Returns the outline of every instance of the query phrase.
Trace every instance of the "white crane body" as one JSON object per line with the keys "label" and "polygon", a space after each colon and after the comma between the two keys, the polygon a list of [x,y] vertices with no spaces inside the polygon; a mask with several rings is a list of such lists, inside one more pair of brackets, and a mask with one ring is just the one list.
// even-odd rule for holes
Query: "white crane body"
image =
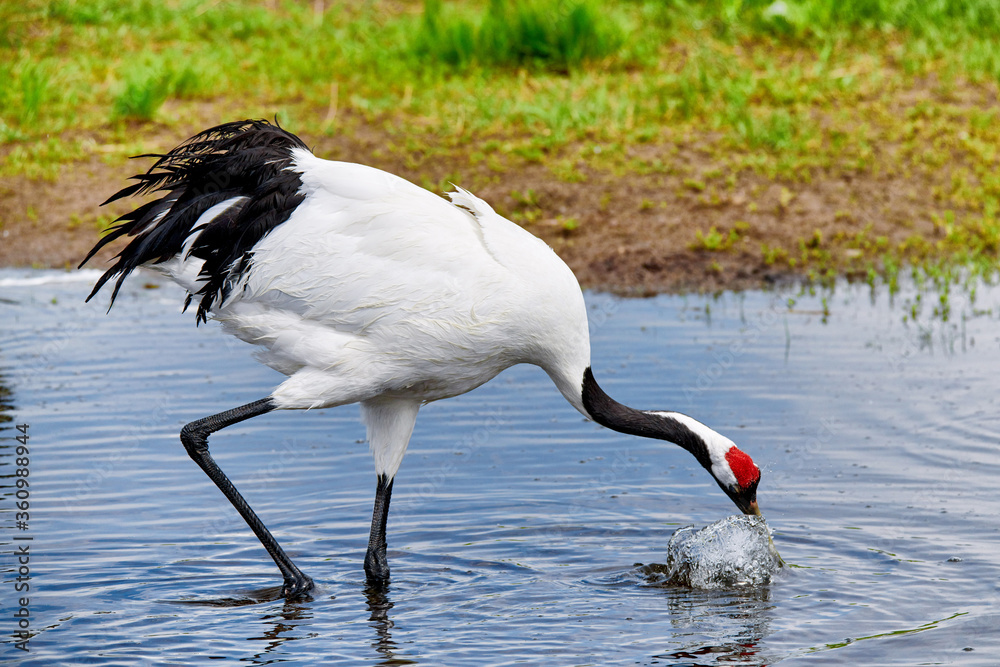
{"label": "white crane body", "polygon": [[168,193],[123,217],[87,258],[114,237],[135,237],[90,294],[118,274],[115,294],[130,270],[144,265],[164,272],[189,292],[188,302],[199,298],[198,319],[218,319],[225,331],[257,347],[258,360],[288,376],[266,399],[189,424],[181,434],[188,451],[246,518],[285,576],[284,595],[297,595],[311,588],[311,581],[296,568],[208,454],[207,436],[215,430],[273,409],[307,409],[360,403],[379,482],[366,570],[370,579],[386,581],[385,524],[392,481],[404,456],[420,405],[471,391],[514,364],[529,363],[543,367],[570,404],[586,416],[622,432],[672,441],[689,450],[744,512],[758,513],[755,495],[760,470],[728,439],[689,417],[674,412],[633,410],[610,399],[592,379],[586,306],[576,276],[543,241],[496,213],[486,202],[459,188],[446,200],[397,176],[363,165],[324,160],[313,155],[298,138],[263,121],[244,121],[206,130],[159,159],[155,167],[108,201],[155,189]]}

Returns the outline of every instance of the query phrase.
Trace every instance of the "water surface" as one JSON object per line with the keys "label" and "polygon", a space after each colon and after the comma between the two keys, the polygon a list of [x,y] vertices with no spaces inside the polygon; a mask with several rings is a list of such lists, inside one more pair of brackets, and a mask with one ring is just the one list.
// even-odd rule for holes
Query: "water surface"
{"label": "water surface", "polygon": [[[759,500],[786,566],[768,586],[706,591],[658,585],[637,564],[663,563],[670,535],[683,524],[706,525],[735,512],[731,503],[689,454],[671,445],[624,436],[582,420],[536,367],[515,367],[472,393],[423,408],[394,490],[388,537],[392,582],[385,592],[367,590],[362,566],[376,480],[356,407],[269,414],[213,435],[212,453],[295,560],[318,584],[312,601],[256,601],[281,579],[249,529],[182,449],[177,432],[188,421],[264,397],[282,377],[253,361],[250,347],[180,312],[181,292],[147,273],[130,281],[109,315],[106,300],[83,304],[95,274],[0,271],[0,420],[0,510],[0,655],[11,664],[191,665],[215,660],[255,664],[594,665],[934,664],[995,665],[1000,651],[1000,509],[997,502],[1000,418],[1000,289],[980,284],[974,305],[954,295],[950,319],[908,318],[913,291],[895,296],[840,284],[824,306],[820,298],[768,292],[628,300],[590,293],[595,375],[610,394],[632,406],[685,411],[731,437],[762,466]],[[15,537],[31,537],[30,653],[15,649]],[[30,519],[26,531],[16,528],[15,424],[30,424]]]}

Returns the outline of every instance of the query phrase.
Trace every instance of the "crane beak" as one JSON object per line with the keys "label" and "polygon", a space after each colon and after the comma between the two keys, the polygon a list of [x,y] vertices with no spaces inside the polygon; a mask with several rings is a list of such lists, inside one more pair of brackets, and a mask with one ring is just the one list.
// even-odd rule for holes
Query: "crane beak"
{"label": "crane beak", "polygon": [[744,511],[744,514],[752,516],[763,516],[759,508],[757,501],[753,500]]}

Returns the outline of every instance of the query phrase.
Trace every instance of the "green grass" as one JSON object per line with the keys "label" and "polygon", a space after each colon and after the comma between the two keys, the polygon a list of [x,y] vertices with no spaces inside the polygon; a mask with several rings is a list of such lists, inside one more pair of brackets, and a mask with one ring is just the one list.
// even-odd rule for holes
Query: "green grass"
{"label": "green grass", "polygon": [[[505,127],[536,146],[552,147],[590,136],[602,141],[653,140],[703,127],[721,133],[736,149],[795,154],[811,166],[859,151],[848,127],[854,117],[836,113],[912,83],[906,79],[933,71],[943,86],[961,80],[997,82],[1000,64],[989,27],[997,25],[996,2],[967,0],[961,13],[942,0],[923,2],[856,1],[844,3],[812,1],[778,3],[734,0],[609,3],[538,0],[462,5],[434,0],[399,12],[368,5],[356,8],[334,5],[318,20],[307,3],[279,3],[275,12],[257,4],[88,0],[30,1],[5,4],[0,13],[5,80],[1,117],[11,136],[59,132],[74,120],[94,127],[116,118],[151,119],[164,101],[212,98],[222,94],[251,100],[243,108],[272,107],[289,101],[326,108],[332,81],[344,92],[343,106],[379,117],[400,113],[439,133],[488,134]],[[811,129],[817,112],[832,115],[822,133]]]}
{"label": "green grass", "polygon": [[669,0],[662,5],[663,19],[669,22],[681,22],[707,18],[713,21],[712,29],[718,36],[739,37],[748,35],[806,39],[819,38],[840,34],[844,30],[908,30],[916,36],[939,42],[948,40],[947,33],[957,28],[963,33],[989,37],[996,34],[1000,26],[1000,5],[990,0],[842,0],[836,3],[820,0],[733,0]]}
{"label": "green grass", "polygon": [[[627,177],[635,172],[679,177],[682,193],[714,206],[746,173],[790,187],[822,176],[833,180],[894,174],[934,184],[928,215],[953,211],[950,230],[931,240],[914,238],[887,249],[871,238],[826,239],[821,247],[761,247],[768,263],[825,266],[827,251],[858,250],[858,266],[885,251],[917,263],[947,254],[983,264],[996,258],[1000,204],[1000,113],[993,104],[1000,81],[1000,3],[995,0],[638,0],[614,3],[591,0],[444,1],[381,3],[328,3],[319,16],[308,1],[27,0],[0,4],[0,174],[54,178],[60,165],[92,153],[91,136],[108,160],[118,160],[141,144],[144,124],[183,128],[245,116],[270,117],[277,111],[290,130],[316,135],[351,132],[367,126],[395,139],[392,149],[409,156],[461,150],[499,171],[511,164],[540,163],[568,183],[587,178],[575,164]],[[671,156],[678,146],[695,151],[714,168],[711,176]],[[634,147],[649,144],[662,148],[655,159],[632,155]],[[519,215],[537,218],[536,207],[523,204]],[[711,230],[693,243],[713,244]]]}
{"label": "green grass", "polygon": [[704,233],[700,230],[695,230],[695,241],[689,245],[689,249],[698,251],[723,252],[734,250],[741,241],[745,240],[751,226],[745,221],[737,221],[727,234],[722,233],[714,226],[710,227],[709,231]]}
{"label": "green grass", "polygon": [[143,66],[127,72],[118,92],[112,100],[111,118],[115,120],[120,119],[149,120],[153,119],[157,111],[171,93],[171,78],[169,73],[158,67]]}
{"label": "green grass", "polygon": [[110,120],[114,121],[123,120],[149,121],[155,118],[158,110],[168,98],[193,99],[212,92],[212,82],[217,78],[214,71],[200,72],[194,63],[175,52],[166,53],[147,58],[134,65],[126,66],[121,72],[122,80],[117,84],[111,104]]}
{"label": "green grass", "polygon": [[562,0],[491,0],[478,22],[453,10],[445,12],[441,0],[427,0],[420,25],[413,38],[412,48],[417,57],[427,57],[457,68],[465,68],[473,64],[501,67],[534,67],[563,72],[579,67],[587,61],[612,56],[623,42],[623,32],[619,25],[593,2]]}

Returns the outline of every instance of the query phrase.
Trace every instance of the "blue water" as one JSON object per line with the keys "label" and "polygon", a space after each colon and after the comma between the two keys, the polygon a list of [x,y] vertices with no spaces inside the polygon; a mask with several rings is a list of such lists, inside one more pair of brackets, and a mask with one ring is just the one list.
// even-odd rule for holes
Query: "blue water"
{"label": "blue water", "polygon": [[[928,304],[912,319],[913,288],[895,296],[845,284],[823,297],[767,292],[626,300],[590,293],[595,374],[610,394],[632,406],[685,411],[733,438],[764,470],[758,498],[787,566],[767,587],[704,591],[658,585],[637,564],[664,563],[668,538],[680,525],[702,526],[734,513],[734,507],[691,456],[675,446],[614,433],[587,422],[566,404],[539,368],[516,367],[468,395],[424,407],[395,487],[388,530],[392,582],[385,592],[367,590],[362,566],[376,482],[357,408],[267,414],[214,435],[211,451],[299,566],[318,582],[311,601],[269,601],[268,589],[281,583],[276,569],[245,524],[179,445],[178,430],[188,421],[263,397],[282,378],[252,360],[251,348],[180,312],[181,292],[147,273],[133,279],[108,315],[106,300],[83,304],[95,274],[0,270],[0,655],[9,665],[188,665],[224,661],[258,664],[507,665],[768,665],[772,664],[993,665],[1000,663],[1000,405],[1000,289],[980,284],[974,302],[953,294],[949,321],[933,317]],[[30,518],[24,531],[16,525],[16,424],[29,424]],[[29,650],[17,649],[17,547],[30,543]]]}

